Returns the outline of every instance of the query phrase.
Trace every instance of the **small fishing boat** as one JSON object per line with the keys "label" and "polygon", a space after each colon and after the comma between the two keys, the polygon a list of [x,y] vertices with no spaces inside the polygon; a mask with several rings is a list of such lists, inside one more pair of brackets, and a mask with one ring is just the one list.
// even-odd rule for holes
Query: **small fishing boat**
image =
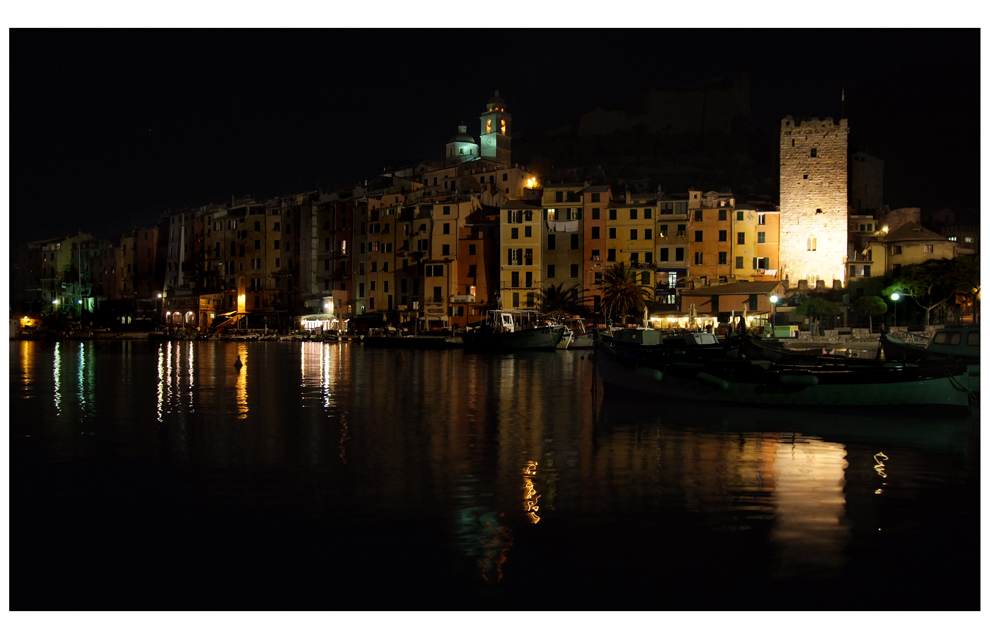
{"label": "small fishing boat", "polygon": [[[461,334],[466,350],[487,351],[554,350],[561,339],[565,329],[564,325],[546,324],[538,324],[536,312],[518,311],[513,312],[497,310],[489,312],[489,320],[481,327]],[[521,321],[516,321],[517,315]]]}
{"label": "small fishing boat", "polygon": [[887,334],[881,334],[881,342],[885,358],[889,361],[893,360],[911,362],[950,362],[972,364],[979,364],[980,355],[979,348],[979,324],[974,325],[949,326],[937,329],[929,340],[927,345],[914,344],[894,338]]}
{"label": "small fishing boat", "polygon": [[921,366],[892,363],[869,367],[849,366],[784,365],[770,362],[728,357],[675,356],[666,349],[618,345],[613,341],[603,340],[596,345],[594,361],[607,392],[628,393],[679,402],[720,403],[770,407],[795,407],[819,410],[829,408],[878,408],[904,410],[935,409],[940,414],[967,415],[973,394],[969,388],[969,374],[966,364],[953,364]]}

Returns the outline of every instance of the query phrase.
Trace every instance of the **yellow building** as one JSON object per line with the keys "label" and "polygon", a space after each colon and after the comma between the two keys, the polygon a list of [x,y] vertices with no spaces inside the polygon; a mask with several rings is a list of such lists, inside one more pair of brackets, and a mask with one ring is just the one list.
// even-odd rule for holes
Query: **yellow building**
{"label": "yellow building", "polygon": [[609,205],[606,223],[606,262],[610,265],[618,263],[624,263],[635,271],[639,282],[647,286],[654,286],[654,257],[655,243],[654,239],[656,203],[619,202],[613,201]]}
{"label": "yellow building", "polygon": [[501,307],[506,310],[528,309],[535,310],[539,308],[543,269],[541,251],[544,224],[541,204],[537,201],[509,200],[500,207],[500,243],[501,247],[500,270]]}
{"label": "yellow building", "polygon": [[732,237],[735,201],[731,194],[714,192],[700,193],[696,191],[690,191],[690,217],[688,225],[688,247],[689,277],[698,285],[708,285],[728,282],[733,273],[732,251],[739,239],[738,235]]}

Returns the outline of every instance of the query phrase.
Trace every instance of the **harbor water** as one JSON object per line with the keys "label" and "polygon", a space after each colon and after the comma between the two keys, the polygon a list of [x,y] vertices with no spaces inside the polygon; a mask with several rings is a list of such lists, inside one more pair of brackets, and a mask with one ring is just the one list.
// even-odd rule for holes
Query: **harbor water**
{"label": "harbor water", "polygon": [[505,354],[375,349],[357,343],[91,341],[9,342],[10,609],[19,610],[974,610],[980,607],[980,452],[978,419],[659,404],[605,393],[588,351]]}

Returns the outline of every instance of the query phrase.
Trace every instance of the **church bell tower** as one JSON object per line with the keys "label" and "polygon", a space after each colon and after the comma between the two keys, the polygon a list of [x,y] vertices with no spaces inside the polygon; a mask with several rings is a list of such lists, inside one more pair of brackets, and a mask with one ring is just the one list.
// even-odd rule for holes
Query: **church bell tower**
{"label": "church bell tower", "polygon": [[500,96],[497,89],[489,100],[486,111],[481,115],[480,140],[481,158],[494,161],[506,168],[511,166],[511,115],[506,112],[504,100]]}

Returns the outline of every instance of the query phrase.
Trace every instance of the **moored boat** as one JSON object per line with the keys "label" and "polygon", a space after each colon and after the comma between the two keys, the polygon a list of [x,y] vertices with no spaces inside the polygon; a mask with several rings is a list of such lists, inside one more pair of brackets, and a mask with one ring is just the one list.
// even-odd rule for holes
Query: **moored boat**
{"label": "moored boat", "polygon": [[[561,339],[565,329],[564,325],[536,324],[536,313],[500,311],[490,311],[489,321],[482,327],[461,334],[465,349],[479,351],[554,350]],[[515,321],[515,314],[524,319],[522,326]]]}
{"label": "moored boat", "polygon": [[969,414],[970,396],[967,365],[915,366],[893,363],[874,367],[792,366],[734,358],[702,358],[674,357],[667,353],[653,353],[649,350],[617,346],[613,343],[603,342],[596,346],[595,363],[607,392],[624,392],[682,402],[721,403],[771,407],[828,408],[879,408],[905,410],[934,409],[941,413]]}
{"label": "moored boat", "polygon": [[887,334],[880,335],[885,359],[912,362],[950,362],[972,364],[979,364],[979,324],[974,325],[948,326],[936,330],[925,346],[914,344],[894,338]]}

